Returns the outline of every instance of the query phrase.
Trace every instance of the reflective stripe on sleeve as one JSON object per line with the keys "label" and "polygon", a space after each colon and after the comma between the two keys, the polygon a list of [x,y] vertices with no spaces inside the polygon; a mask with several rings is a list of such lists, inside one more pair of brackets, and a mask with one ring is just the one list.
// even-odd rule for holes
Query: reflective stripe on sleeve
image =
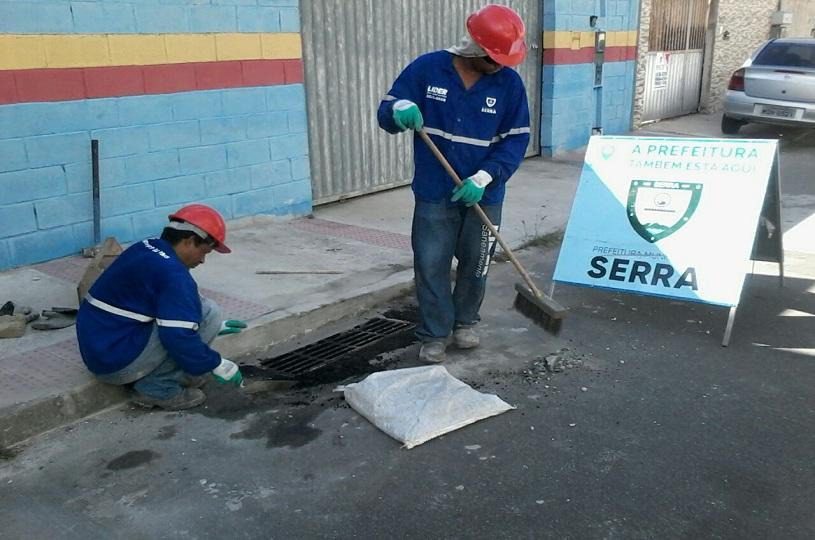
{"label": "reflective stripe on sleeve", "polygon": [[144,323],[153,321],[154,318],[113,306],[97,299],[88,294],[85,298],[90,304],[104,311]]}
{"label": "reflective stripe on sleeve", "polygon": [[185,328],[197,331],[199,327],[198,323],[188,321],[174,320],[156,319],[156,321],[159,326],[173,328]]}
{"label": "reflective stripe on sleeve", "polygon": [[429,134],[435,135],[454,142],[459,143],[468,144],[481,147],[488,147],[492,144],[512,135],[525,134],[530,133],[530,127],[513,128],[506,132],[497,135],[488,140],[465,137],[452,134],[439,129],[425,126],[424,130]]}
{"label": "reflective stripe on sleeve", "polygon": [[438,129],[425,126],[424,131],[430,134],[435,135],[454,142],[468,144],[481,147],[489,147],[492,141],[459,136]]}
{"label": "reflective stripe on sleeve", "polygon": [[508,131],[497,136],[493,138],[493,143],[500,139],[506,138],[508,136],[522,134],[526,134],[530,133],[530,127],[522,127],[520,128],[513,128]]}

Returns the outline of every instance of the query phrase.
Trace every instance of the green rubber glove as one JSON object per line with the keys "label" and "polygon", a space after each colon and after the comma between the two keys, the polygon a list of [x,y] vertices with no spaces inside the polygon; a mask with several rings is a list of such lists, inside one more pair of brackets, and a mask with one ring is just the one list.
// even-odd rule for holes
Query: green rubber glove
{"label": "green rubber glove", "polygon": [[457,186],[454,190],[451,199],[454,202],[461,200],[466,206],[471,207],[480,201],[485,191],[486,188],[478,187],[471,178],[467,178],[461,186]]}
{"label": "green rubber glove", "polygon": [[222,322],[218,335],[225,335],[239,333],[244,329],[247,328],[247,324],[243,321],[230,319]]}
{"label": "green rubber glove", "polygon": [[397,100],[393,107],[393,119],[398,128],[403,131],[409,129],[420,130],[423,126],[423,118],[421,112],[416,104],[408,100]]}
{"label": "green rubber glove", "polygon": [[220,364],[212,372],[215,379],[218,383],[225,384],[231,384],[240,387],[243,381],[243,377],[237,365],[228,359],[222,358]]}

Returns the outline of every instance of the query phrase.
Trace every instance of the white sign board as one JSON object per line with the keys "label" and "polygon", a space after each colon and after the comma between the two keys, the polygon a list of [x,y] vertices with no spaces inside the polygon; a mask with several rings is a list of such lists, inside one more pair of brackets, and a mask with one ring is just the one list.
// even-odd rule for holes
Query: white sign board
{"label": "white sign board", "polygon": [[554,281],[613,289],[727,306],[737,306],[748,265],[757,225],[778,143],[773,140],[703,139],[595,136],[590,140],[581,177],[554,274]]}
{"label": "white sign board", "polygon": [[668,59],[664,53],[659,53],[657,56],[654,73],[653,89],[663,89],[667,87],[668,79],[668,65],[667,63]]}

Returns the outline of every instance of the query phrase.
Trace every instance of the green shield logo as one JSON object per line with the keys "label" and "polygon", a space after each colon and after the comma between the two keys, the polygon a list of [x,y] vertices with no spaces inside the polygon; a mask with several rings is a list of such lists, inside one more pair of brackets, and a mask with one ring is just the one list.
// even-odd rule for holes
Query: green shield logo
{"label": "green shield logo", "polygon": [[703,185],[698,183],[633,180],[630,185],[627,208],[628,219],[635,231],[648,242],[654,243],[673,234],[688,222],[695,211],[701,197]]}

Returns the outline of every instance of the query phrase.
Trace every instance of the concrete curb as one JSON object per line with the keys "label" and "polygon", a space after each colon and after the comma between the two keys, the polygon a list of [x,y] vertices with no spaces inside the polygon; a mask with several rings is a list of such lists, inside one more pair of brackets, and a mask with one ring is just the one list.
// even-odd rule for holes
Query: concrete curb
{"label": "concrete curb", "polygon": [[[413,289],[413,269],[394,274],[376,284],[354,291],[331,302],[320,304],[306,303],[263,316],[251,322],[251,327],[242,333],[219,338],[212,347],[226,357],[237,358],[242,356],[260,354],[277,344],[302,336],[324,325],[364,312],[393,299],[410,293]],[[0,409],[0,448],[12,446],[32,437],[76,421],[126,401],[128,394],[123,388],[102,383],[90,378],[87,383],[53,396]]]}
{"label": "concrete curb", "polygon": [[355,315],[413,291],[413,269],[392,274],[379,282],[353,291],[334,300],[323,304],[305,303],[252,320],[249,328],[240,333],[220,338],[213,343],[213,348],[227,358],[239,358],[243,356],[261,354],[273,346],[297,337],[301,337],[322,326]]}
{"label": "concrete curb", "polygon": [[0,409],[0,448],[12,446],[29,438],[88,416],[124,401],[128,395],[123,388],[104,384],[91,379],[85,384],[57,395]]}

